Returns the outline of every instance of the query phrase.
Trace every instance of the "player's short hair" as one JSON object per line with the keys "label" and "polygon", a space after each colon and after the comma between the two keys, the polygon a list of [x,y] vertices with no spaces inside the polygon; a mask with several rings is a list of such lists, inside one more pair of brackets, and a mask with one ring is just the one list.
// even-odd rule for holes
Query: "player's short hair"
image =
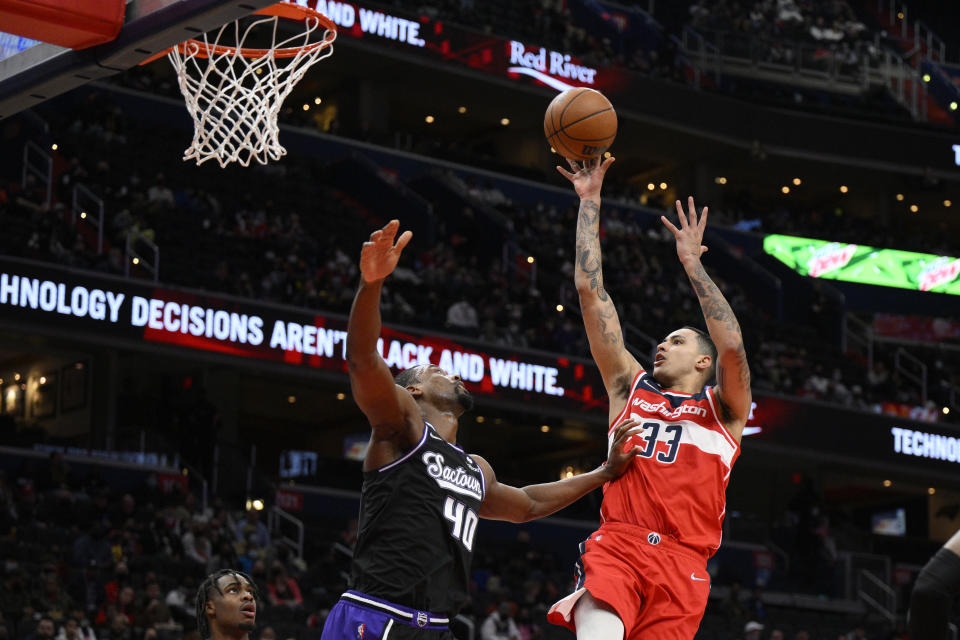
{"label": "player's short hair", "polygon": [[699,348],[702,354],[711,356],[711,365],[708,371],[708,381],[714,378],[716,371],[716,367],[718,352],[716,346],[707,332],[699,328],[687,325],[681,328],[690,330],[697,334]]}
{"label": "player's short hair", "polygon": [[208,618],[205,611],[211,590],[216,590],[219,595],[224,596],[219,585],[219,579],[227,575],[233,575],[244,579],[252,587],[255,600],[260,601],[260,596],[256,584],[250,576],[242,572],[230,569],[222,569],[207,576],[198,589],[196,597],[196,618],[197,628],[202,638],[206,639],[210,637],[211,632]]}
{"label": "player's short hair", "polygon": [[418,365],[401,371],[395,378],[395,384],[405,388],[421,382],[423,367]]}

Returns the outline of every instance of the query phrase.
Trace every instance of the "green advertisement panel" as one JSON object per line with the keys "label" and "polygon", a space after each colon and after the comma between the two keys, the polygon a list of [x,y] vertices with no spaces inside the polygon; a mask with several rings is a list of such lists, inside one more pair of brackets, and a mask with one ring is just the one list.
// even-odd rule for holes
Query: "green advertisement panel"
{"label": "green advertisement panel", "polygon": [[773,234],[764,238],[764,251],[803,275],[866,284],[960,295],[960,259],[951,257],[889,249],[879,249],[868,246]]}

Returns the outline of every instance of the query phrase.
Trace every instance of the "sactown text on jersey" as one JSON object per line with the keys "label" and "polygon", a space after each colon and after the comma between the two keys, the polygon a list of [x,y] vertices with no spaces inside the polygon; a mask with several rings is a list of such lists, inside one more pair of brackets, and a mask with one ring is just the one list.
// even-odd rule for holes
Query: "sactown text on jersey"
{"label": "sactown text on jersey", "polygon": [[481,500],[483,499],[481,483],[479,479],[460,467],[453,468],[445,464],[443,455],[435,452],[425,452],[422,457],[427,473],[434,479],[440,487]]}

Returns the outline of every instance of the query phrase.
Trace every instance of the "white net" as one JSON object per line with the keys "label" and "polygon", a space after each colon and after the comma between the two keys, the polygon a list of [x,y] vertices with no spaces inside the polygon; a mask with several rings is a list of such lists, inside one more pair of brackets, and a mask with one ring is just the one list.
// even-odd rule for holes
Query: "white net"
{"label": "white net", "polygon": [[[252,160],[263,164],[280,159],[287,152],[278,140],[279,130],[277,120],[283,101],[311,66],[332,54],[336,31],[332,24],[321,17],[307,15],[301,33],[278,41],[279,17],[275,15],[255,16],[244,25],[239,21],[222,26],[211,39],[205,33],[202,40],[190,40],[172,49],[168,56],[176,71],[187,108],[194,122],[194,135],[191,145],[184,152],[184,161],[195,160],[198,165],[215,158],[223,168],[232,161],[248,167]],[[245,48],[246,44],[259,41],[269,45],[262,48]]]}

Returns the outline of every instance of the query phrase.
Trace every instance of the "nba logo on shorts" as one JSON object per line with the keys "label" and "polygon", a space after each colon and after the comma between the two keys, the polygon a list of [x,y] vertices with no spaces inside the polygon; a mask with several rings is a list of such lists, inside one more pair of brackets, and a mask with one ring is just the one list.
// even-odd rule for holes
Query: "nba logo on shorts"
{"label": "nba logo on shorts", "polygon": [[425,627],[428,622],[428,617],[426,613],[422,612],[417,612],[417,616],[416,620],[418,627]]}
{"label": "nba logo on shorts", "polygon": [[652,545],[658,545],[661,540],[660,534],[654,532],[648,533],[647,539],[648,543]]}
{"label": "nba logo on shorts", "polygon": [[366,624],[362,623],[357,627],[357,636],[358,640],[363,640],[364,635],[365,631],[365,625]]}

